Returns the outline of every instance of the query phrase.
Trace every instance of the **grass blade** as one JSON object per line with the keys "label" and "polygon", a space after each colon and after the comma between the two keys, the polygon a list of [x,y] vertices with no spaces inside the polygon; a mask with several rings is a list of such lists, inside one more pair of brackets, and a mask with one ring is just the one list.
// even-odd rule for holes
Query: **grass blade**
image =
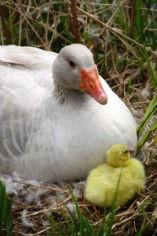
{"label": "grass blade", "polygon": [[157,129],[157,119],[150,127],[148,131],[146,131],[142,138],[139,140],[137,147],[140,148],[142,147],[149,138],[152,132]]}
{"label": "grass blade", "polygon": [[140,0],[136,1],[134,1],[135,7],[135,27],[137,36],[140,40],[142,39],[143,31],[143,26],[142,11],[141,12],[142,5],[142,1]]}
{"label": "grass blade", "polygon": [[151,101],[147,109],[141,122],[137,130],[138,134],[138,136],[141,135],[145,128],[147,124],[151,118],[155,113],[156,111],[157,113],[157,95],[155,95]]}
{"label": "grass blade", "polygon": [[12,228],[11,211],[11,202],[6,191],[5,185],[0,181],[0,232],[1,232],[3,236],[4,234],[4,230],[2,229],[6,229],[6,234],[7,236],[11,236],[12,234]]}

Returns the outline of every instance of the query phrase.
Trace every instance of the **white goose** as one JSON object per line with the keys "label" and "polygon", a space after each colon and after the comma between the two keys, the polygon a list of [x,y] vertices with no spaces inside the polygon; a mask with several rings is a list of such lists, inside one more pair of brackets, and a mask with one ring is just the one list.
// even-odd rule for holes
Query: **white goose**
{"label": "white goose", "polygon": [[129,110],[116,94],[114,93],[104,80],[98,75],[97,68],[94,62],[92,54],[84,45],[77,44],[64,47],[58,54],[31,47],[9,46],[0,46],[0,149],[0,173],[6,173],[17,172],[18,175],[25,179],[29,179],[33,178],[44,181],[50,181],[57,182],[63,180],[80,178],[86,175],[90,169],[96,166],[103,161],[105,152],[111,145],[119,143],[127,144],[130,148],[135,149],[137,140],[136,133],[136,124]]}

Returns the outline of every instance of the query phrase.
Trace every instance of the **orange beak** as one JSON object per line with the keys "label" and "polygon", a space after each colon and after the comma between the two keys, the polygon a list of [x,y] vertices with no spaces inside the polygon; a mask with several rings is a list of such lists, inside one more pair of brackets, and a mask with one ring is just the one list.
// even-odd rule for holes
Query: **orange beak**
{"label": "orange beak", "polygon": [[107,103],[107,96],[101,84],[98,73],[96,67],[95,67],[91,69],[87,69],[85,68],[81,69],[81,78],[80,89],[85,92],[89,94],[92,97],[98,102],[103,105]]}

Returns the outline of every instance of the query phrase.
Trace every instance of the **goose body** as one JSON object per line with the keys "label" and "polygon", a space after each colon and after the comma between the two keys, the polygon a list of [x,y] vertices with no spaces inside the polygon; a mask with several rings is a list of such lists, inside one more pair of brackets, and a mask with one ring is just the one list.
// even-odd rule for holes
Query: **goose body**
{"label": "goose body", "polygon": [[[91,90],[86,93],[77,89],[79,77],[79,74],[83,67],[90,68],[90,64],[94,63],[90,52],[84,45],[75,44],[66,47],[58,54],[31,47],[9,46],[0,46],[0,148],[0,173],[6,173],[17,172],[18,175],[25,179],[29,179],[33,178],[44,181],[50,181],[57,182],[66,179],[75,179],[83,177],[92,169],[104,160],[107,149],[114,144],[119,143],[126,144],[130,148],[135,149],[137,140],[136,135],[136,124],[129,110],[122,101],[111,89],[105,81],[98,75],[101,84],[100,95],[96,91],[93,99]],[[107,104],[101,105],[106,103],[106,95],[108,99]],[[64,78],[66,80],[64,86]],[[72,82],[75,84],[73,88]]]}

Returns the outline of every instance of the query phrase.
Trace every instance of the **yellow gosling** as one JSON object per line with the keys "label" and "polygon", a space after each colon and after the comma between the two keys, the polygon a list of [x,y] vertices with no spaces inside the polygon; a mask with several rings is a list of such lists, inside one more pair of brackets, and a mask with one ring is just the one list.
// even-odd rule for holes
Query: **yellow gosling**
{"label": "yellow gosling", "polygon": [[122,206],[128,202],[131,199],[138,193],[144,190],[144,186],[145,172],[143,164],[138,160],[134,158],[131,158],[131,156],[127,146],[120,144],[116,144],[111,147],[107,152],[107,158],[106,163],[101,164],[96,168],[91,171],[88,176],[84,195],[87,200],[92,203],[101,207],[111,207],[115,198],[115,206]]}

